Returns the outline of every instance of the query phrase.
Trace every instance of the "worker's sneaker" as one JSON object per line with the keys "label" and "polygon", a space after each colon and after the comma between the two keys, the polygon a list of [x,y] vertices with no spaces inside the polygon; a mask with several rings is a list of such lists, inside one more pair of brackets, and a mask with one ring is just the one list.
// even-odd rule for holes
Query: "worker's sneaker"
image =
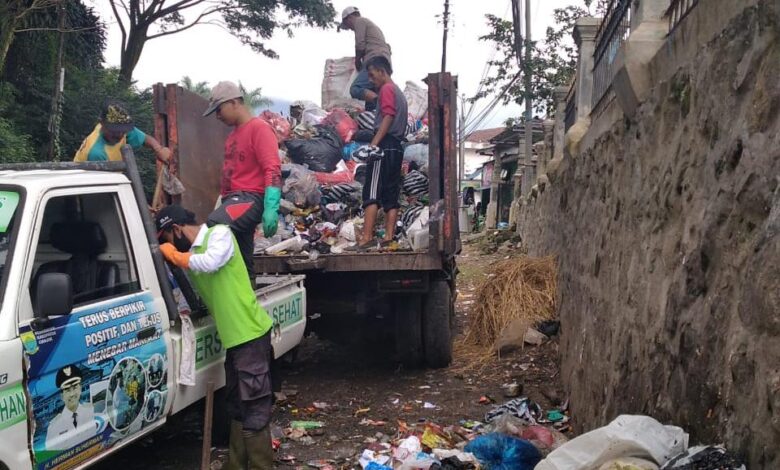
{"label": "worker's sneaker", "polygon": [[382,240],[379,245],[380,251],[398,251],[400,247],[400,245],[394,240]]}
{"label": "worker's sneaker", "polygon": [[373,239],[365,244],[357,244],[353,246],[348,247],[343,250],[344,252],[348,252],[357,253],[366,252],[371,250],[375,250],[378,245],[379,241],[377,239]]}

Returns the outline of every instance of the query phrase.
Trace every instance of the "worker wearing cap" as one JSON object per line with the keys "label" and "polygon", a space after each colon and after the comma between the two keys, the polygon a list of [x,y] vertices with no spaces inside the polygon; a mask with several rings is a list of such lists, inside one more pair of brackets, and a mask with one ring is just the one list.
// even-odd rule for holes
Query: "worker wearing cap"
{"label": "worker wearing cap", "polygon": [[67,450],[95,436],[98,424],[94,416],[94,412],[91,405],[80,403],[80,398],[82,391],[82,373],[79,367],[75,365],[69,365],[60,369],[56,374],[55,381],[57,388],[61,390],[61,394],[64,405],[62,411],[49,422],[46,434],[46,450]]}
{"label": "worker wearing cap", "polygon": [[85,139],[74,157],[74,162],[99,161],[122,161],[121,148],[125,145],[129,145],[136,150],[146,145],[155,152],[158,160],[167,164],[170,157],[170,150],[162,145],[153,137],[146,134],[134,126],[132,118],[123,105],[112,101],[106,105],[101,115],[100,121],[89,136]]}
{"label": "worker wearing cap", "polygon": [[371,84],[365,64],[373,58],[380,56],[385,58],[391,63],[391,49],[385,40],[383,32],[369,19],[362,17],[357,7],[349,6],[342,11],[342,22],[338,29],[354,30],[355,36],[355,64],[358,74],[350,89],[350,95],[354,98],[366,102],[366,110],[375,110],[378,95],[376,88]]}
{"label": "worker wearing cap", "polygon": [[221,182],[221,206],[208,216],[208,226],[219,224],[229,225],[234,234],[251,279],[253,272],[252,257],[254,249],[254,235],[258,225],[262,224],[264,236],[270,238],[276,233],[281,195],[281,165],[276,134],[268,123],[252,115],[243,102],[243,93],[234,82],[224,81],[219,83],[212,89],[208,109],[203,113],[204,117],[215,113],[218,120],[234,128],[226,140]]}
{"label": "worker wearing cap", "polygon": [[231,419],[230,446],[228,470],[252,469],[273,469],[273,453],[269,426],[273,401],[270,374],[270,365],[273,353],[270,341],[272,322],[268,314],[258,303],[245,269],[235,237],[226,225],[197,225],[193,213],[177,205],[170,205],[157,212],[156,222],[163,255],[171,263],[187,270],[194,287],[203,300],[214,319],[222,343],[226,349],[225,365],[227,406]]}

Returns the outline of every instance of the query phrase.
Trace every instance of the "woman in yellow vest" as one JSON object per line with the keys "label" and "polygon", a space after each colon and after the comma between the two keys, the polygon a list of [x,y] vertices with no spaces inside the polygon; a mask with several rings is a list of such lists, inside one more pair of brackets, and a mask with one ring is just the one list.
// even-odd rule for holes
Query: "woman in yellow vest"
{"label": "woman in yellow vest", "polygon": [[136,150],[145,145],[154,151],[158,160],[166,164],[170,157],[170,150],[162,145],[153,137],[146,134],[134,126],[132,118],[124,106],[118,103],[109,103],[102,112],[100,121],[89,136],[85,139],[76,154],[74,160],[75,162],[98,161],[122,161],[121,149],[126,143]]}

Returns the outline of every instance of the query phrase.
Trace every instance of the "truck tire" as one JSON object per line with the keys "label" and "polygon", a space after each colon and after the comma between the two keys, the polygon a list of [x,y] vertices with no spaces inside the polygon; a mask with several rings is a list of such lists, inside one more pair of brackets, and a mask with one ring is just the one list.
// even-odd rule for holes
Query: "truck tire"
{"label": "truck tire", "polygon": [[231,419],[227,410],[225,386],[215,391],[214,396],[212,430],[212,445],[220,447],[227,446],[229,441],[230,433]]}
{"label": "truck tire", "polygon": [[394,299],[395,327],[395,340],[396,350],[398,358],[403,365],[410,368],[416,368],[421,366],[424,358],[423,351],[422,328],[422,299],[420,295],[412,294],[407,295],[399,295]]}
{"label": "truck tire", "polygon": [[444,280],[432,280],[428,294],[425,298],[424,309],[422,321],[423,345],[426,366],[433,368],[442,368],[448,366],[452,360],[452,333],[451,320],[453,313],[452,293],[449,284]]}

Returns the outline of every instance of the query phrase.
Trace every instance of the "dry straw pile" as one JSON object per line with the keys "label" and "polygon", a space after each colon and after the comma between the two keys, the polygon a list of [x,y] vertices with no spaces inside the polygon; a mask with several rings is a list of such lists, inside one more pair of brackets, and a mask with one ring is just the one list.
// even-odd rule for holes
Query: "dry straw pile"
{"label": "dry straw pile", "polygon": [[518,319],[531,327],[539,322],[554,319],[556,311],[557,270],[554,257],[537,258],[519,257],[500,261],[488,268],[488,273],[478,287],[474,304],[475,308],[470,317],[470,323],[464,339],[456,347],[460,356],[473,366],[495,353],[495,345],[503,330],[512,322]]}

